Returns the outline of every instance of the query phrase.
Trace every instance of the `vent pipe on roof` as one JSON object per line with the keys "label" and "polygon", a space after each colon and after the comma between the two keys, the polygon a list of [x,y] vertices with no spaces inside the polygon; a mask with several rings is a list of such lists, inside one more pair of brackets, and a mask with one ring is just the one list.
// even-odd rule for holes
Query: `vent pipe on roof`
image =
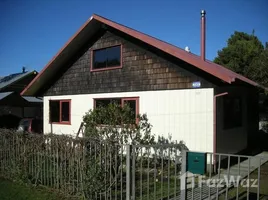
{"label": "vent pipe on roof", "polygon": [[203,10],[201,12],[201,59],[204,60],[206,59],[205,52],[205,48],[206,32],[206,19],[205,14],[206,16],[206,12],[207,11]]}
{"label": "vent pipe on roof", "polygon": [[26,67],[23,66],[22,69],[22,73],[25,73],[26,71]]}
{"label": "vent pipe on roof", "polygon": [[185,48],[185,52],[186,50],[189,54],[190,53],[190,49],[187,45]]}

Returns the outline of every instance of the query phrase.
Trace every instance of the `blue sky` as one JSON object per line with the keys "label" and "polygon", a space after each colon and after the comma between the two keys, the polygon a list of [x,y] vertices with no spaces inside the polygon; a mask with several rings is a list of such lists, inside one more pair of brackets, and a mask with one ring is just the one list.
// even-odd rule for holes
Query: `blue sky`
{"label": "blue sky", "polygon": [[87,19],[94,13],[105,17],[163,40],[183,48],[188,45],[194,54],[200,54],[200,10],[205,9],[207,13],[207,33],[206,50],[207,58],[211,60],[217,55],[217,51],[225,46],[228,38],[235,30],[250,33],[255,29],[255,33],[263,43],[268,41],[268,14],[267,10],[268,4],[268,0],[155,0],[80,0],[48,0],[44,1],[32,0],[0,0],[0,76],[20,71],[23,65],[29,70],[35,69],[40,71]]}

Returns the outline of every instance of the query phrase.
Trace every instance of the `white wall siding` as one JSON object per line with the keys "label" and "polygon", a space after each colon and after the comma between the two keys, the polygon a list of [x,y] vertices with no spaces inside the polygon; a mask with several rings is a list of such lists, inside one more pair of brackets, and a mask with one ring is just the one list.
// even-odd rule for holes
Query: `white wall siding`
{"label": "white wall siding", "polygon": [[[157,135],[162,135],[167,137],[169,133],[172,135],[172,139],[177,140],[183,140],[190,150],[203,151],[213,152],[213,88],[209,89],[197,89],[175,90],[155,91],[137,92],[115,93],[81,95],[61,96],[48,96],[44,98],[44,129],[45,133],[51,132],[51,126],[54,133],[61,134],[76,134],[79,128],[83,116],[88,110],[93,108],[93,98],[99,98],[126,97],[139,97],[140,114],[147,113],[150,122],[153,126],[152,132]],[[71,125],[49,124],[49,100],[54,100],[56,99],[71,99]]]}

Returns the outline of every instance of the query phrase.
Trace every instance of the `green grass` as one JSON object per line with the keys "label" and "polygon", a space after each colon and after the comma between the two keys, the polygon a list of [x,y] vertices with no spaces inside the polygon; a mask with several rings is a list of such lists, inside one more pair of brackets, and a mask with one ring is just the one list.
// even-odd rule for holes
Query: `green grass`
{"label": "green grass", "polygon": [[20,183],[15,183],[8,180],[2,179],[0,179],[0,199],[3,200],[61,200],[68,199],[62,195],[57,193],[57,192],[47,189],[39,187],[34,187],[18,184]]}

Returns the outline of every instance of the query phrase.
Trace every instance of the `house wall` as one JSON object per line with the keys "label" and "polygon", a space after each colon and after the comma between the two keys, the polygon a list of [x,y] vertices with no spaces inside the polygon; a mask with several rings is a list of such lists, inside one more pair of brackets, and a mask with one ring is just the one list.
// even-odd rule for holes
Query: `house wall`
{"label": "house wall", "polygon": [[[70,95],[79,94],[106,93],[115,92],[128,92],[139,91],[160,90],[179,89],[192,88],[192,83],[195,81],[201,81],[201,88],[213,88],[212,84],[195,74],[190,72],[193,67],[182,61],[171,62],[171,59],[167,58],[162,54],[157,54],[148,49],[148,45],[139,44],[130,38],[126,38],[115,31],[110,30],[99,36],[95,41],[91,41],[80,51],[76,57],[70,59],[65,68],[66,71],[62,71],[54,80],[47,84],[48,89],[44,92],[44,96]],[[122,68],[103,71],[90,72],[91,60],[91,50],[121,44],[122,43]]]}
{"label": "house wall", "polygon": [[258,103],[256,90],[244,87],[223,87],[217,89],[217,93],[228,92],[227,96],[241,97],[242,101],[242,126],[229,129],[224,129],[224,114],[223,97],[217,97],[217,153],[237,153],[242,151],[246,149],[249,145],[250,139],[258,129]]}
{"label": "house wall", "polygon": [[[128,37],[108,28],[108,31],[101,33],[98,37],[94,37],[94,41],[90,41],[82,47],[80,52],[68,61],[62,71],[58,72],[52,81],[46,85],[42,94],[45,96],[44,107],[45,125],[44,130],[49,133],[52,127],[54,133],[66,133],[73,134],[77,133],[83,114],[93,106],[93,98],[99,98],[103,96],[115,97],[116,96],[141,96],[141,112],[147,112],[154,127],[155,134],[166,134],[171,133],[176,136],[182,132],[179,136],[190,144],[190,150],[208,151],[212,153],[213,138],[212,131],[204,127],[213,127],[213,103],[207,102],[211,108],[211,114],[205,112],[205,116],[211,116],[211,121],[206,119],[198,109],[207,108],[206,103],[200,103],[194,99],[191,95],[207,89],[213,94],[213,88],[217,87],[213,83],[219,83],[219,80],[200,72],[194,67],[178,59],[175,59],[160,52],[155,51],[150,47],[140,42],[134,41],[133,38]],[[221,105],[221,97],[217,103],[217,145],[217,152],[228,152],[232,153],[237,152],[247,146],[249,126],[244,125],[249,121],[248,116],[243,119],[243,126],[235,129],[225,130],[222,127],[222,117],[223,109]],[[112,46],[122,44],[122,68],[110,70],[90,72],[92,50]],[[56,99],[72,99],[72,125],[53,125],[48,128],[48,99]],[[192,83],[200,80],[202,89],[193,89]],[[174,105],[187,113],[176,112],[170,107]],[[243,95],[243,90],[237,89],[232,89],[235,93]],[[224,92],[230,88],[218,88],[219,92]],[[185,96],[184,92],[189,90],[190,94]],[[247,112],[247,108],[245,103],[245,112]],[[153,100],[150,96],[157,97]],[[179,99],[175,95],[181,95]],[[154,102],[163,102],[158,104]]]}
{"label": "house wall", "polygon": [[[174,90],[157,91],[135,92],[111,93],[90,94],[82,95],[48,96],[44,97],[44,132],[48,133],[52,132],[58,134],[71,134],[75,136],[82,121],[82,117],[88,110],[93,109],[93,98],[100,98],[125,97],[139,97],[139,106],[140,114],[148,113],[147,114],[149,121],[153,126],[152,133],[159,135],[167,136],[171,134],[173,140],[183,140],[188,148],[191,150],[213,152],[213,88],[207,89],[196,89]],[[57,99],[71,99],[71,125],[49,124],[49,100],[54,100]]]}

